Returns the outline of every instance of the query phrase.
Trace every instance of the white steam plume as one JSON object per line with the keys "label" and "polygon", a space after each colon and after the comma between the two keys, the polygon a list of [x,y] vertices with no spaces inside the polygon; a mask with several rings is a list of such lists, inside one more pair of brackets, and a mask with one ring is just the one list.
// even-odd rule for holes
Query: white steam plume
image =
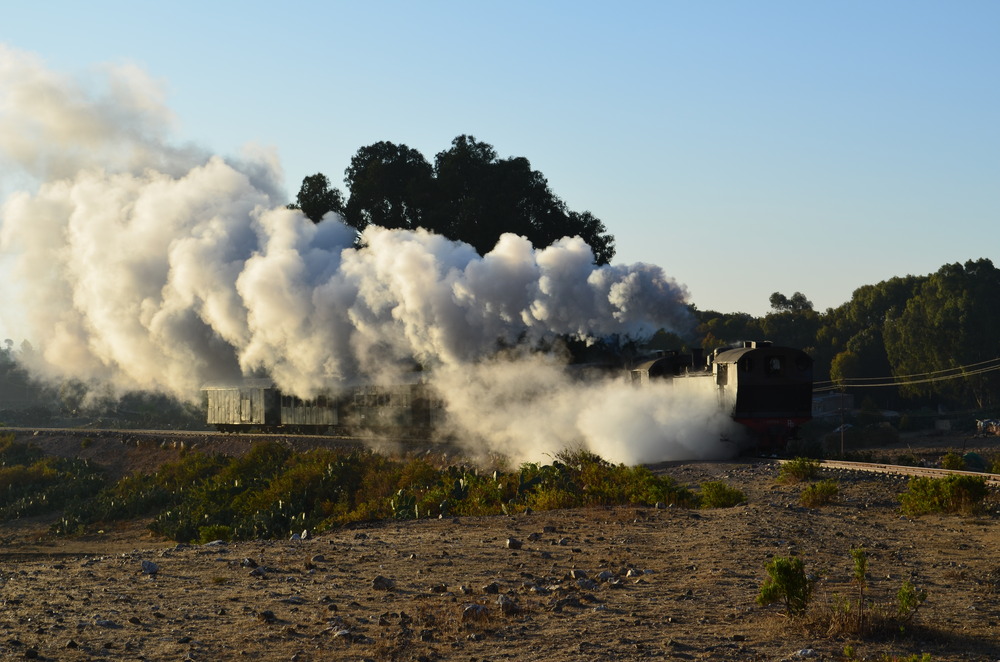
{"label": "white steam plume", "polygon": [[[530,344],[564,334],[588,339],[613,334],[644,335],[661,328],[681,329],[689,322],[684,288],[651,265],[594,267],[591,249],[579,238],[566,238],[538,251],[520,236],[504,235],[490,253],[480,258],[471,247],[429,233],[368,228],[363,237],[366,249],[353,250],[354,231],[331,213],[318,225],[281,204],[281,169],[269,154],[235,162],[166,144],[170,116],[155,85],[136,68],[106,69],[100,93],[49,71],[34,58],[0,46],[0,158],[37,180],[37,187],[8,194],[0,211],[0,249],[13,261],[17,292],[4,292],[5,307],[17,296],[28,327],[24,333],[37,348],[33,367],[46,378],[96,380],[120,390],[155,390],[194,400],[203,382],[265,371],[285,390],[305,396],[356,377],[381,378],[409,359],[433,366],[455,424],[488,446],[523,458],[577,443],[616,460],[634,462],[673,458],[663,446],[697,447],[692,429],[704,429],[708,413],[675,421],[665,396],[607,385],[571,385],[551,362],[523,358],[514,365],[486,360],[501,345]],[[488,402],[490,414],[466,414]],[[586,406],[595,400],[603,403],[599,415]]]}

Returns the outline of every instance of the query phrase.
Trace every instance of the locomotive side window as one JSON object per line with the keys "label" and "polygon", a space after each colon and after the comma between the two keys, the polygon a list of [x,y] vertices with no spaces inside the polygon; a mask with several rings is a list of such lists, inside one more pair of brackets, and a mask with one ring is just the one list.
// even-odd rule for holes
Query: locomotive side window
{"label": "locomotive side window", "polygon": [[783,362],[781,356],[772,356],[767,358],[766,363],[766,373],[769,375],[778,375],[782,373]]}

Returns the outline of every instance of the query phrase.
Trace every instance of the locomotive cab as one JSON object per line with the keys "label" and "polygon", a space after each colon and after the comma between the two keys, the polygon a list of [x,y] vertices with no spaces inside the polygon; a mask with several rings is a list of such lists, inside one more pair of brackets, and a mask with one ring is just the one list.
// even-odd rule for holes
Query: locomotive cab
{"label": "locomotive cab", "polygon": [[789,439],[797,438],[800,427],[811,418],[813,367],[813,360],[804,352],[795,348],[773,346],[770,342],[745,342],[742,347],[716,352],[713,371],[722,394],[724,405],[735,420],[751,430],[761,450],[770,451],[783,449]]}

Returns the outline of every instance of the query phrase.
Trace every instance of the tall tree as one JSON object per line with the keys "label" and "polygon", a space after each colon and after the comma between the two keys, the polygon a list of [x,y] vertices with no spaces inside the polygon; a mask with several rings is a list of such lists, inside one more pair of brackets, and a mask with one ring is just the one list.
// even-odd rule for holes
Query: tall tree
{"label": "tall tree", "polygon": [[[924,281],[900,312],[886,320],[884,336],[887,355],[896,375],[907,375],[935,371],[956,370],[1000,357],[1000,310],[995,303],[1000,300],[1000,271],[987,258],[960,264],[947,264]],[[911,394],[936,395],[966,406],[988,407],[996,404],[996,395],[1000,390],[1000,377],[993,372],[983,375],[970,374],[960,379],[926,381],[909,385],[906,390]]]}
{"label": "tall tree", "polygon": [[544,176],[532,168],[525,157],[513,157],[501,160],[492,146],[478,141],[472,136],[463,135],[455,138],[450,149],[436,154],[434,170],[436,180],[433,228],[452,238],[468,242],[481,254],[491,250],[502,233],[510,232],[525,236],[537,247],[543,247],[564,236],[580,236],[592,247],[597,264],[607,264],[614,255],[614,239],[599,220],[588,212],[579,213],[567,211],[565,204],[552,193]]}
{"label": "tall tree", "polygon": [[296,203],[286,205],[290,209],[300,209],[313,223],[318,223],[326,213],[332,211],[343,214],[344,206],[342,193],[336,188],[331,188],[328,178],[322,172],[309,176],[305,177],[296,198]]}
{"label": "tall tree", "polygon": [[345,209],[345,217],[348,223],[360,231],[371,224],[387,228],[413,229],[424,226],[427,207],[432,198],[432,167],[419,152],[405,145],[383,141],[358,149],[345,173],[345,181],[351,194]]}

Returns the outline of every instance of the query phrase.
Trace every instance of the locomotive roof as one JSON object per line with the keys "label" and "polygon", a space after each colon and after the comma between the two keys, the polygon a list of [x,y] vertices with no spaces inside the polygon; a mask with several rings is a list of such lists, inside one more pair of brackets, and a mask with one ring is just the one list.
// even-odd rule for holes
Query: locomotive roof
{"label": "locomotive roof", "polygon": [[797,349],[783,346],[775,346],[770,343],[747,342],[741,347],[731,348],[717,353],[714,357],[714,362],[719,363],[732,363],[736,362],[745,355],[764,350],[768,350],[775,353],[797,353],[801,351]]}

